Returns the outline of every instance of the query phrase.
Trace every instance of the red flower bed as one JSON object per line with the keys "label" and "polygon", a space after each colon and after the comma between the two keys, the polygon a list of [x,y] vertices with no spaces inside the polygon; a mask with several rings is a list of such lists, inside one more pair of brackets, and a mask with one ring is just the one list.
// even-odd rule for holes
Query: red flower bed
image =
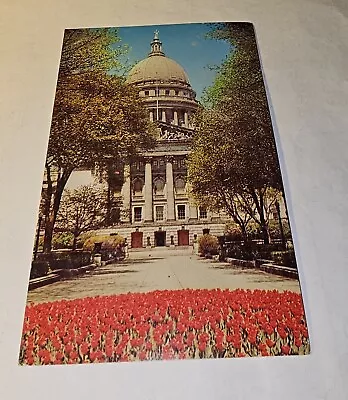
{"label": "red flower bed", "polygon": [[208,358],[308,354],[309,350],[308,334],[300,295],[292,292],[236,290],[193,290],[188,289],[176,291],[158,291],[147,293],[137,293],[54,302],[27,306],[25,316],[19,363],[30,365],[128,361],[141,360]]}

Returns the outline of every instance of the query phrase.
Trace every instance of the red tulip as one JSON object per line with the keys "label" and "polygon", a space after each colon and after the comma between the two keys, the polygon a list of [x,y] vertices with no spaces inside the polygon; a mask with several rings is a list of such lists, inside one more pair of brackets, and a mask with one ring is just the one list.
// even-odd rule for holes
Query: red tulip
{"label": "red tulip", "polygon": [[281,349],[282,353],[286,355],[289,355],[291,350],[291,348],[289,346],[285,345],[286,346],[282,346]]}
{"label": "red tulip", "polygon": [[[268,355],[271,348],[273,354],[294,354],[307,352],[309,347],[307,329],[300,295],[290,292],[238,290],[199,290],[185,289],[178,291],[158,291],[147,293],[133,293],[32,305],[27,305],[22,334],[20,362],[27,364],[73,363],[84,362],[102,362],[106,360],[126,361],[136,359],[142,360],[157,358],[169,359],[193,357],[198,349],[202,356],[213,357],[218,353],[219,357],[243,356],[259,354]],[[276,345],[281,338],[281,350]],[[206,352],[208,345],[212,352]]]}

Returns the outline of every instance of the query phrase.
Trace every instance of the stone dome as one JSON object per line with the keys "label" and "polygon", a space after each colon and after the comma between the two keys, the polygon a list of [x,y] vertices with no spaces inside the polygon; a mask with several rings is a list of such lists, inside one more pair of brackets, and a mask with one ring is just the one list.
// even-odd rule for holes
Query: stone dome
{"label": "stone dome", "polygon": [[131,70],[128,75],[127,82],[133,84],[137,84],[154,81],[154,82],[169,83],[180,83],[185,85],[189,85],[189,79],[184,69],[175,61],[165,56],[162,50],[162,44],[158,37],[158,32],[155,32],[155,36],[151,44],[151,51],[146,59],[143,60],[136,64]]}
{"label": "stone dome", "polygon": [[134,66],[131,70],[127,78],[127,82],[133,84],[150,81],[160,81],[164,83],[170,83],[179,82],[188,85],[189,81],[188,77],[184,69],[175,61],[163,55],[153,55],[141,61]]}

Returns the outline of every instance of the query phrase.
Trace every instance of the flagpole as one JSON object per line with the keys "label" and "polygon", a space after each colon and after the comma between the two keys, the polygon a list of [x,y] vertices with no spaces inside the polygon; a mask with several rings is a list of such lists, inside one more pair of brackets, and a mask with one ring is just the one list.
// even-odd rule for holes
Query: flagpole
{"label": "flagpole", "polygon": [[157,84],[156,102],[156,106],[157,122],[159,119],[159,103],[158,99],[159,95],[159,89]]}

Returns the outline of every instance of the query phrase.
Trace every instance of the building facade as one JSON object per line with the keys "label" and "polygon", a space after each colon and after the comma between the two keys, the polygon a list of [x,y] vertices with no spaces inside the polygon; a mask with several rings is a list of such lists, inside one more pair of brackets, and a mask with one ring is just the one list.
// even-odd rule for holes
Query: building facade
{"label": "building facade", "polygon": [[154,150],[140,154],[131,164],[116,168],[116,176],[111,188],[112,203],[116,205],[113,213],[120,222],[107,229],[103,229],[102,233],[118,233],[126,238],[132,248],[159,246],[190,246],[201,234],[209,232],[218,236],[224,233],[225,223],[220,216],[195,205],[189,195],[189,185],[187,181],[187,169],[186,162],[194,132],[192,117],[198,107],[195,91],[191,87],[187,74],[179,64],[165,55],[156,31],[148,57],[134,66],[127,77],[128,84],[135,85],[139,90],[139,94],[143,99],[149,114],[149,119],[158,126],[158,144]]}
{"label": "building facade", "polygon": [[[156,148],[141,154],[128,165],[114,165],[102,181],[97,173],[83,169],[74,171],[66,187],[72,189],[82,185],[104,185],[108,180],[108,214],[105,221],[108,227],[97,231],[102,234],[119,234],[126,238],[131,248],[179,246],[192,245],[203,233],[210,233],[217,236],[224,235],[226,224],[232,220],[225,213],[217,214],[195,204],[190,194],[189,184],[187,180],[187,156],[189,155],[195,130],[192,122],[193,116],[199,106],[185,70],[175,61],[165,56],[157,33],[156,31],[148,57],[136,64],[129,73],[127,83],[137,87],[147,109],[149,120],[157,125],[158,139]],[[282,219],[286,219],[285,203],[280,201],[280,214]],[[279,216],[273,206],[269,218],[277,221]]]}

